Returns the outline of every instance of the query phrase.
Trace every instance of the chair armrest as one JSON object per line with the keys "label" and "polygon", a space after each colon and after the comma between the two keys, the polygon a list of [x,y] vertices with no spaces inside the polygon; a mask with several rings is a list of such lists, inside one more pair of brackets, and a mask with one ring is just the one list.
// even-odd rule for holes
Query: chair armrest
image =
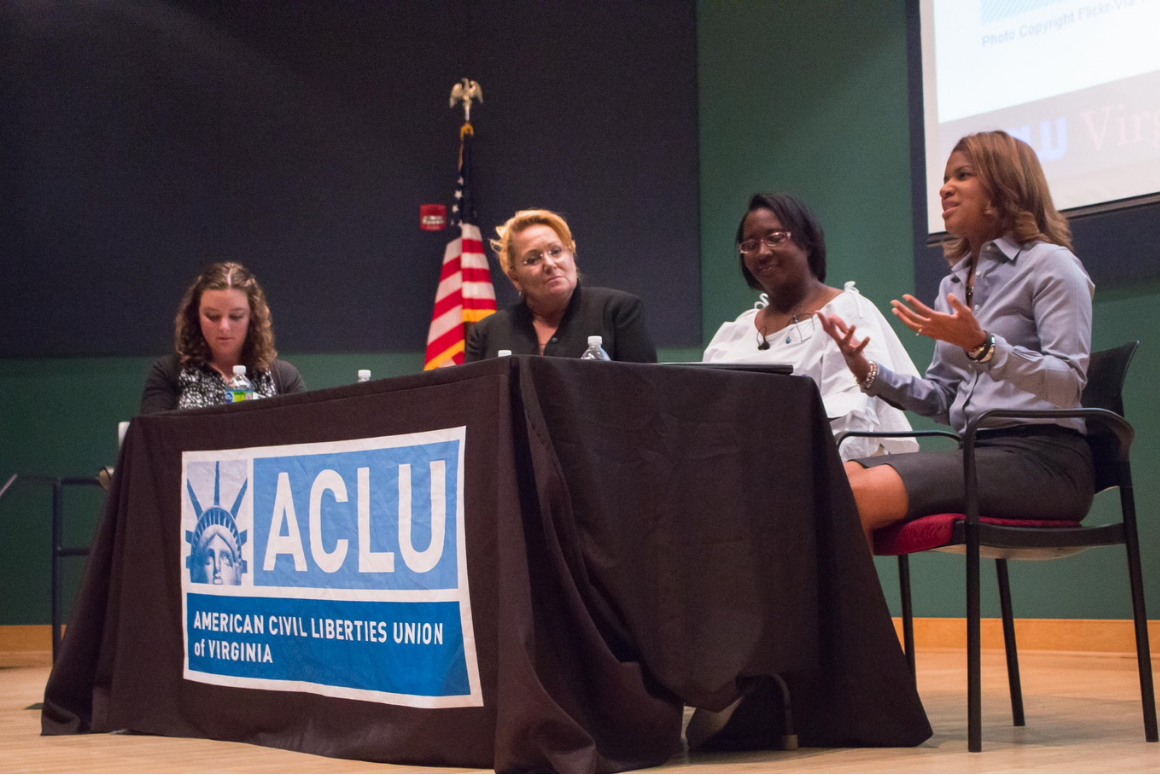
{"label": "chair armrest", "polygon": [[944,437],[958,441],[962,440],[958,434],[948,430],[923,430],[915,431],[845,431],[835,436],[835,442],[838,447],[848,438],[855,437],[884,438],[903,438],[912,437],[916,438],[927,437]]}
{"label": "chair armrest", "polygon": [[1077,408],[1065,410],[1017,410],[993,409],[985,411],[971,420],[964,431],[963,436],[964,450],[973,450],[977,433],[981,430],[989,430],[980,427],[984,421],[992,418],[1013,419],[1019,420],[1073,418],[1084,419],[1087,423],[1096,425],[1116,436],[1119,460],[1127,460],[1130,447],[1134,437],[1134,428],[1123,417],[1110,410],[1098,408]]}
{"label": "chair armrest", "polygon": [[19,474],[12,474],[10,477],[0,489],[0,499],[2,497],[18,478]]}
{"label": "chair armrest", "polygon": [[10,476],[0,488],[0,499],[4,496],[18,480],[31,483],[66,486],[83,485],[102,486],[98,477],[61,477],[42,474],[18,473]]}

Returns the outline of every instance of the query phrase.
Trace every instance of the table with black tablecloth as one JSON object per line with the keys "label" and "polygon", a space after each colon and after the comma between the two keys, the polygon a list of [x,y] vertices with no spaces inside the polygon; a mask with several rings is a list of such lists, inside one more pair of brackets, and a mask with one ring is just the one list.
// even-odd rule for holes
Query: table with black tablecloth
{"label": "table with black tablecloth", "polygon": [[[515,356],[410,376],[230,406],[138,417],[129,430],[62,649],[46,690],[42,729],[49,735],[129,729],[141,733],[234,740],[334,756],[412,764],[489,767],[499,770],[613,771],[661,764],[679,749],[683,705],[720,709],[776,674],[789,686],[794,724],[803,746],[901,746],[921,743],[932,734],[898,644],[816,388],[806,377]],[[392,437],[462,427],[462,500],[471,629],[481,701],[472,707],[413,707],[299,691],[238,688],[183,679],[182,453]],[[780,720],[770,717],[770,740]]]}

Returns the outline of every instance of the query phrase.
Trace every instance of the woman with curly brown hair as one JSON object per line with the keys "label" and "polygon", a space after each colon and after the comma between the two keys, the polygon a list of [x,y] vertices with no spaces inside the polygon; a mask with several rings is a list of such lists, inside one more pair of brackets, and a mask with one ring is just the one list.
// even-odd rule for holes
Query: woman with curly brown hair
{"label": "woman with curly brown hair", "polygon": [[[912,331],[935,340],[934,358],[924,378],[900,374],[865,357],[866,340],[837,316],[820,316],[824,328],[834,338],[862,390],[891,404],[936,419],[962,433],[972,418],[989,409],[1029,410],[1078,408],[1085,383],[1091,345],[1093,284],[1071,248],[1071,234],[1065,218],[1055,209],[1041,165],[1029,145],[999,130],[965,136],[949,156],[940,195],[947,234],[943,255],[951,267],[931,308],[909,294],[893,302],[893,313]],[[1025,424],[999,419],[978,432],[975,460],[981,512],[989,517],[1046,520],[1079,520],[1088,512],[1094,489],[1093,463],[1081,419],[1058,419]],[[921,452],[849,461],[846,468],[866,536],[891,523],[934,513],[961,513],[965,510],[962,450],[950,452]]]}
{"label": "woman with curly brown hair", "polygon": [[236,365],[244,365],[257,395],[261,397],[306,391],[300,373],[290,364],[277,360],[270,312],[264,294],[255,277],[240,263],[220,262],[208,267],[185,292],[176,319],[176,352],[157,360],[152,367],[143,391],[140,412],[145,414],[169,410],[226,404],[226,384]]}

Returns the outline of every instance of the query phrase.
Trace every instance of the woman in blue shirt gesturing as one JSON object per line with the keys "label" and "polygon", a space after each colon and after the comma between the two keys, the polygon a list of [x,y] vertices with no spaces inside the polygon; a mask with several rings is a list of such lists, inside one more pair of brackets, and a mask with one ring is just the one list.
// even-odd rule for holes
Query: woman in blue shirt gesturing
{"label": "woman in blue shirt gesturing", "polygon": [[[1029,145],[1000,131],[973,134],[959,140],[948,160],[940,195],[948,237],[943,250],[952,272],[943,279],[933,309],[909,294],[892,302],[893,312],[910,330],[936,340],[934,356],[924,378],[896,374],[863,356],[866,341],[838,317],[820,316],[824,328],[837,342],[861,389],[892,404],[936,419],[962,433],[970,419],[989,409],[1067,409],[1079,407],[1090,354],[1093,284],[1071,249],[1071,233],[1065,219],[1054,207],[1040,163]],[[999,420],[979,432],[976,453],[980,513],[994,518],[1079,519],[1088,511],[1094,492],[1092,460],[1081,420],[1061,419],[1026,425]],[[965,510],[962,452],[920,452],[845,463],[867,540],[875,530],[894,522],[942,512],[960,513]]]}

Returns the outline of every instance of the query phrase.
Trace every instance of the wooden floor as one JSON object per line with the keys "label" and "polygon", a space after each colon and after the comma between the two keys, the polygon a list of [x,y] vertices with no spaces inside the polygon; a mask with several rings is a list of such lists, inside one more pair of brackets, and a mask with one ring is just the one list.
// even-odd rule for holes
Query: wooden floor
{"label": "wooden floor", "polygon": [[[914,749],[805,749],[790,753],[766,752],[744,754],[678,755],[657,772],[1088,772],[1160,772],[1160,744],[1144,742],[1136,667],[1133,655],[1030,652],[1021,654],[1028,727],[1011,727],[1002,652],[983,651],[983,754],[969,754],[966,749],[965,655],[960,651],[934,649],[918,652],[919,687],[935,736]],[[326,758],[236,743],[129,735],[93,735],[41,738],[39,711],[28,707],[40,702],[50,666],[46,653],[0,653],[0,772],[458,772],[463,770],[418,769]]]}

